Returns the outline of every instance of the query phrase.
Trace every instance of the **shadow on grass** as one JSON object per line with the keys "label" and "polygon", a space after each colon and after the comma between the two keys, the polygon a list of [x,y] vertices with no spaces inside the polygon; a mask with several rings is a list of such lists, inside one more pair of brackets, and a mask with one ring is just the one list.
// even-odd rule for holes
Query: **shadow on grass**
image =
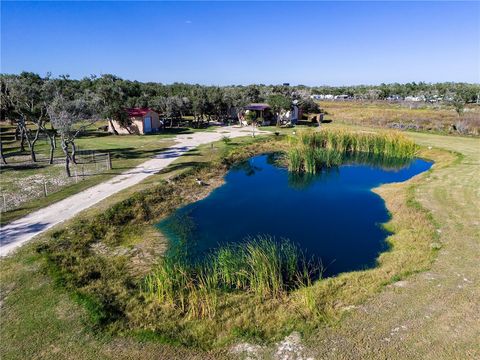
{"label": "shadow on grass", "polygon": [[[201,154],[197,151],[191,151],[187,148],[177,147],[171,147],[154,149],[144,150],[132,147],[126,148],[114,148],[100,149],[98,150],[92,149],[92,151],[97,151],[103,153],[109,152],[113,159],[134,159],[145,158],[145,159],[158,157],[159,158],[167,158],[186,154],[189,156],[200,156]],[[88,155],[85,155],[85,158],[88,158]]]}
{"label": "shadow on grass", "polygon": [[[171,128],[167,127],[166,129],[161,129],[157,132],[150,133],[146,134],[141,134],[143,136],[170,135],[187,134],[193,134],[194,132],[192,128],[186,127],[175,127]],[[79,138],[90,138],[105,137],[109,136],[114,137],[118,137],[120,138],[126,136],[136,136],[140,134],[124,134],[115,135],[106,131],[96,130],[88,130],[83,132]],[[201,129],[204,130],[206,129]]]}
{"label": "shadow on grass", "polygon": [[298,120],[297,125],[311,127],[318,127],[318,122],[314,121],[304,120]]}
{"label": "shadow on grass", "polygon": [[110,133],[105,131],[94,130],[91,130],[83,132],[81,136],[78,137],[81,138],[96,138],[101,137],[114,136],[114,135]]}
{"label": "shadow on grass", "polygon": [[34,170],[41,169],[46,167],[48,163],[48,161],[46,164],[42,164],[37,162],[38,163],[14,163],[3,165],[0,168],[0,174],[9,171],[15,171]]}
{"label": "shadow on grass", "polygon": [[172,164],[161,170],[157,173],[163,175],[180,171],[185,170],[191,168],[199,168],[203,166],[207,163],[207,161],[203,162],[195,161],[185,161],[187,162],[175,163],[177,164]]}

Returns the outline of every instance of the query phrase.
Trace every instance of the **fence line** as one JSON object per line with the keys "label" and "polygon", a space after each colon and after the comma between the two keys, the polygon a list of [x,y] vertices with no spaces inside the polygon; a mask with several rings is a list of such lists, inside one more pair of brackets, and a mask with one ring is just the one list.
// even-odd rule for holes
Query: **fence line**
{"label": "fence line", "polygon": [[[76,183],[83,180],[88,176],[99,174],[112,169],[112,161],[110,152],[99,152],[95,150],[76,150],[76,156],[77,164],[71,163],[71,169],[72,177],[67,177],[64,171],[60,170],[60,175],[57,171],[34,175],[25,178],[14,184],[13,188],[6,192],[2,185],[0,192],[2,197],[0,200],[0,213],[18,208],[24,203],[37,198],[46,197],[51,194],[62,189],[64,187]],[[9,162],[8,166],[12,166],[33,165],[31,161]],[[54,157],[54,164],[60,164],[65,162],[65,157]],[[39,163],[49,161],[48,157],[37,158]]]}

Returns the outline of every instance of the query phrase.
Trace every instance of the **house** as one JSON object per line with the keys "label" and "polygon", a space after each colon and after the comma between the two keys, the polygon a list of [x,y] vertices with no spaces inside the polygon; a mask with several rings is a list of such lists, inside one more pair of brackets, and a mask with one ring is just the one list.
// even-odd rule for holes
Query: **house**
{"label": "house", "polygon": [[[287,110],[283,110],[277,115],[273,113],[269,104],[263,103],[252,103],[244,107],[245,113],[254,112],[257,119],[261,118],[264,120],[258,125],[267,126],[276,123],[277,120],[279,120],[281,124],[296,124],[302,116],[302,112],[298,105],[298,100],[293,100],[291,109]],[[247,124],[244,116],[240,116],[240,122],[245,125]]]}
{"label": "house", "polygon": [[[273,114],[272,114],[270,105],[269,105],[265,103],[252,103],[244,107],[244,109],[246,112],[255,112],[256,114],[256,118],[262,118],[263,120],[262,126],[263,125],[268,125],[273,119]],[[241,121],[244,122],[243,118]]]}
{"label": "house", "polygon": [[159,118],[159,114],[151,109],[147,108],[127,108],[126,111],[128,115],[130,122],[128,126],[124,127],[120,125],[117,121],[111,121],[108,126],[108,131],[112,133],[114,132],[114,128],[119,134],[144,134],[156,132],[163,126]]}

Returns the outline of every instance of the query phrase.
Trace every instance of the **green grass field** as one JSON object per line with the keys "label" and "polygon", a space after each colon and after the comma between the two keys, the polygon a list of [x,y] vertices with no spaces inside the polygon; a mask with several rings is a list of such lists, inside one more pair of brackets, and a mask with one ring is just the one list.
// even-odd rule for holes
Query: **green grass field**
{"label": "green grass field", "polygon": [[[340,316],[330,326],[317,328],[305,340],[308,352],[317,358],[327,357],[342,358],[414,358],[423,359],[478,358],[479,314],[472,305],[480,296],[478,266],[479,251],[478,192],[480,185],[478,176],[480,141],[476,138],[452,137],[414,133],[408,135],[425,148],[424,155],[437,161],[433,170],[406,183],[383,186],[376,190],[384,199],[393,217],[388,226],[395,231],[392,251],[382,255],[380,267],[370,271],[346,274],[318,285],[316,291],[325,292],[336,288],[338,299],[322,298],[331,302],[331,310]],[[226,348],[206,353],[197,349],[162,344],[139,334],[138,338],[110,336],[95,330],[80,300],[72,298],[43,271],[42,259],[34,251],[36,245],[30,244],[21,249],[20,253],[1,261],[1,291],[0,354],[4,359],[31,358],[73,358],[86,359],[109,358],[219,358],[229,357]],[[89,217],[136,192],[186,169],[196,163],[213,159],[226,147],[251,143],[251,139],[235,139],[230,146],[220,142],[213,146],[204,146],[182,158],[164,173],[153,176],[135,187],[112,197],[86,212]],[[407,270],[410,262],[419,265],[413,273]],[[306,308],[311,305],[309,294],[303,294]],[[413,248],[418,252],[414,257],[403,257]],[[406,266],[406,271],[395,270],[397,266]],[[454,153],[436,150],[445,149]],[[432,248],[437,257],[432,257]]]}

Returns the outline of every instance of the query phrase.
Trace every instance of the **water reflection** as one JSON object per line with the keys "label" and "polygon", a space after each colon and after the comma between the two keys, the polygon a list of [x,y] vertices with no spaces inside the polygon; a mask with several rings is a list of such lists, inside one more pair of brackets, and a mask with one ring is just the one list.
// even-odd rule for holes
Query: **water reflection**
{"label": "water reflection", "polygon": [[207,198],[179,209],[171,216],[158,225],[171,241],[171,251],[189,259],[199,259],[224,244],[241,242],[246,237],[261,234],[268,234],[278,238],[288,238],[309,254],[321,259],[322,263],[327,266],[324,276],[331,276],[341,272],[373,267],[379,253],[388,249],[384,238],[388,235],[380,225],[388,220],[389,216],[382,199],[370,189],[384,183],[404,181],[430,168],[431,163],[418,159],[408,162],[397,159],[382,159],[358,156],[345,160],[346,164],[338,167],[326,169],[314,175],[289,173],[286,168],[278,165],[281,161],[275,153],[254,157],[236,166],[227,173],[225,184],[212,192]]}

